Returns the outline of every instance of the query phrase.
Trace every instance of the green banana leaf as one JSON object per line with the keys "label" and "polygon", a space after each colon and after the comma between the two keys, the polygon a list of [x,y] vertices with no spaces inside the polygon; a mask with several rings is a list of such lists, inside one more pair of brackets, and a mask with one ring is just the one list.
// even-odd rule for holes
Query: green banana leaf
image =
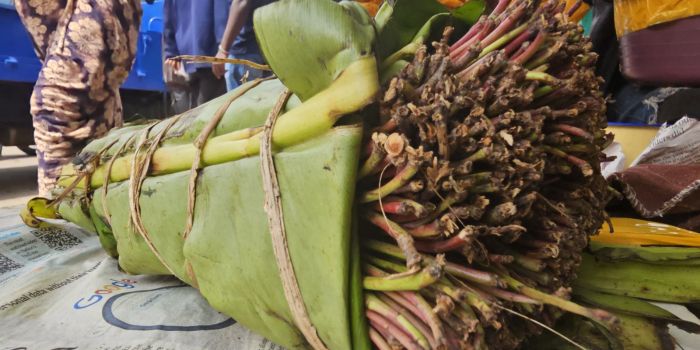
{"label": "green banana leaf", "polygon": [[[62,202],[58,211],[61,218],[66,219],[78,226],[90,232],[96,232],[99,236],[99,232],[97,229],[89,212],[89,206],[84,200],[73,200]],[[100,235],[100,239],[102,242],[102,235]],[[102,246],[106,249],[104,243]]]}
{"label": "green banana leaf", "polygon": [[254,14],[255,33],[262,52],[267,62],[282,82],[304,101],[325,88],[351,63],[368,56],[372,55],[375,36],[372,20],[364,9],[356,2],[343,2],[337,4],[330,0],[301,1],[297,0],[282,0],[256,10]]}
{"label": "green banana leaf", "polygon": [[616,295],[630,296],[653,301],[676,303],[691,303],[700,301],[700,280],[687,276],[697,276],[699,267],[692,266],[648,264],[634,261],[612,262],[599,261],[594,257],[588,254],[584,254],[582,263],[577,273],[578,277],[574,283],[574,287],[580,287],[595,291]]}
{"label": "green banana leaf", "polygon": [[[212,137],[222,135],[234,131],[262,125],[277,99],[285,87],[279,80],[274,79],[261,83],[234,101],[229,107],[213,132]],[[162,141],[163,145],[176,145],[190,143],[194,140],[204,127],[214,116],[218,107],[229,97],[228,93],[182,114],[182,118],[172,126]],[[88,231],[97,233],[104,249],[112,256],[116,257],[116,243],[109,229],[108,224],[99,218],[91,217],[90,206],[82,201],[71,201],[60,207],[60,213],[63,218],[68,218],[77,225]],[[106,149],[105,156],[112,156],[125,143],[129,142],[130,137],[155,121],[151,120],[128,125],[121,128],[111,130],[103,137],[89,143],[81,152],[82,159],[87,154],[96,154],[114,142],[114,145]],[[302,103],[293,95],[285,106],[284,111],[290,110]],[[153,134],[165,127],[166,121],[155,125]]]}
{"label": "green banana leaf", "polygon": [[[218,136],[242,129],[261,126],[285,87],[277,78],[259,84],[231,103],[223,117],[214,130],[212,137]],[[176,123],[168,133],[172,137],[165,137],[163,145],[191,143],[215,114],[221,103],[228,98],[228,93],[215,99],[210,103],[204,104],[192,110],[185,112],[180,122]],[[292,96],[282,111],[288,111],[298,106],[302,103],[296,96]]]}
{"label": "green banana leaf", "polygon": [[411,40],[411,41],[397,51],[387,57],[381,62],[380,69],[383,73],[398,61],[401,60],[407,60],[413,57],[413,56],[421,45],[426,42],[431,34],[435,32],[433,28],[443,28],[445,20],[449,17],[447,13],[439,13],[429,18],[423,25]]}
{"label": "green banana leaf", "polygon": [[[450,11],[435,0],[397,0],[393,2],[386,1],[379,10],[375,18],[378,33],[376,54],[381,62],[414,41],[425,24],[431,21],[434,16],[440,14],[446,14]],[[453,17],[464,24],[470,25],[474,23],[483,12],[485,8],[485,2],[481,0],[472,0],[452,12]]]}
{"label": "green banana leaf", "polygon": [[620,322],[621,332],[619,338],[624,349],[647,350],[671,350],[675,349],[675,345],[673,339],[670,334],[666,324],[641,317],[633,316],[622,314],[615,314],[618,318]]}
{"label": "green banana leaf", "polygon": [[598,258],[602,260],[611,262],[622,261],[636,261],[654,264],[675,265],[700,265],[700,248],[686,247],[676,247],[654,246],[643,247],[592,241],[589,247],[590,251]]}
{"label": "green banana leaf", "polygon": [[[117,146],[112,149],[116,150],[119,145],[120,147],[119,141],[122,141],[124,137],[132,134],[145,128],[150,124],[154,122],[153,120],[140,120],[134,123],[129,123],[120,128],[110,130],[107,134],[100,138],[92,141],[85,146],[81,151],[78,157],[72,161],[75,163],[77,158],[84,158],[88,155],[92,155],[96,154],[107,147],[114,142],[117,142]],[[104,154],[107,155],[111,155],[108,149]]]}
{"label": "green banana leaf", "polygon": [[[558,320],[555,330],[588,350],[616,350],[604,333],[601,333],[599,329],[595,323],[587,319],[571,314],[566,314]],[[538,336],[529,339],[526,344],[521,348],[524,350],[579,350],[582,348],[575,345],[558,335],[545,331]],[[620,348],[620,343],[617,350],[625,350]]]}
{"label": "green banana leaf", "polygon": [[[279,79],[272,79],[261,83],[233,101],[212,133],[211,138],[242,129],[261,126],[275,103],[278,97],[285,87]],[[161,143],[165,146],[192,143],[207,123],[211,120],[222,103],[229,98],[230,93],[214,99],[191,110],[182,113],[179,120],[169,130]],[[108,134],[101,138],[91,142],[82,150],[80,154],[95,154],[116,140],[116,143],[103,154],[110,156],[124,143],[128,141],[128,136],[156,121],[150,120],[134,125],[127,125],[122,128],[110,130]],[[282,112],[287,111],[299,106],[301,102],[298,97],[292,95]],[[159,123],[153,127],[153,134],[157,133],[165,127],[166,123]]]}
{"label": "green banana leaf", "polygon": [[[141,204],[143,222],[155,246],[179,279],[198,286],[202,294],[213,307],[275,342],[291,349],[306,349],[304,339],[295,327],[284,296],[273,253],[264,210],[259,157],[204,168],[200,176],[194,226],[186,242],[182,237],[186,214],[188,171],[150,178],[144,182]],[[330,349],[359,349],[353,346],[350,309],[352,286],[359,286],[358,274],[350,274],[351,211],[353,206],[354,184],[362,131],[360,126],[336,127],[324,136],[287,149],[275,155],[291,257],[308,312],[322,339]],[[111,217],[112,231],[116,239],[120,266],[127,272],[141,274],[168,274],[168,270],[162,265],[143,240],[131,227],[127,203],[129,181],[110,185],[107,201]],[[103,218],[101,191],[96,191],[90,208]],[[196,277],[196,284],[186,271],[189,264]]]}
{"label": "green banana leaf", "polygon": [[679,320],[679,318],[665,309],[643,300],[631,297],[607,294],[593,291],[582,288],[577,288],[572,292],[576,297],[586,303],[594,306],[600,308],[611,310],[616,312],[629,314],[633,316],[636,316],[668,320]]}
{"label": "green banana leaf", "polygon": [[620,331],[614,337],[610,334],[606,334],[602,329],[589,320],[572,314],[566,314],[557,323],[556,330],[581,346],[576,346],[559,336],[549,333],[545,333],[528,341],[525,350],[577,350],[583,348],[590,350],[671,350],[675,347],[671,336],[666,325],[646,318],[624,314],[615,314],[620,323]]}
{"label": "green banana leaf", "polygon": [[470,0],[460,7],[451,11],[452,16],[466,23],[472,24],[475,23],[485,10],[486,9],[486,5],[485,1],[481,0]]}
{"label": "green banana leaf", "polygon": [[378,42],[379,44],[376,49],[377,57],[382,61],[387,57],[410,43],[424,24],[430,20],[434,15],[442,13],[448,13],[447,9],[436,1],[416,0],[398,0],[393,3],[385,2],[376,15],[379,27]]}
{"label": "green banana leaf", "polygon": [[648,319],[672,324],[690,333],[700,333],[700,324],[682,319],[667,310],[649,302],[637,298],[597,292],[580,287],[573,290],[573,294],[579,299],[589,305],[618,313],[647,318]]}
{"label": "green banana leaf", "polygon": [[[194,227],[186,247],[181,237],[186,217],[187,184],[189,171],[149,178],[143,186],[140,206],[144,223],[156,246],[177,277],[190,284],[197,284],[213,306],[252,329],[289,348],[304,348],[303,340],[295,329],[281,289],[263,210],[258,157],[205,168],[200,176]],[[304,299],[310,304],[309,313],[321,336],[327,344],[339,349],[367,349],[366,328],[349,320],[363,320],[362,300],[359,268],[350,271],[350,262],[359,263],[359,259],[351,259],[349,240],[351,214],[349,209],[353,204],[355,176],[362,129],[358,126],[335,128],[324,136],[284,150],[275,156],[280,181],[291,252]],[[169,273],[131,226],[128,205],[128,182],[110,184],[107,202],[112,227],[106,226],[102,190],[95,191],[91,203],[86,205],[79,194],[73,201],[62,202],[59,210],[62,216],[88,229],[97,231],[104,249],[112,256],[118,256],[124,271],[142,274],[165,274]],[[220,252],[210,249],[228,241],[218,236],[216,232],[228,232],[235,241],[235,248],[249,255],[223,247]],[[243,127],[262,124],[270,107],[259,103],[258,120],[250,119]],[[237,298],[222,295],[222,291],[244,289]],[[196,273],[198,284],[187,274],[188,266]],[[187,257],[191,241],[193,246],[202,245],[201,251],[192,247],[192,257]],[[212,208],[205,204],[218,199],[225,200]],[[260,290],[269,289],[268,296],[260,300]],[[224,223],[221,218],[229,219],[228,225],[236,228],[220,228]],[[254,279],[260,283],[259,288],[250,290]],[[251,271],[245,276],[230,271]],[[323,272],[313,271],[318,266],[324,266]],[[245,256],[239,262],[231,256]],[[247,245],[263,248],[262,252]],[[221,264],[210,266],[212,260]],[[219,254],[212,258],[204,254]],[[254,309],[243,309],[242,304]],[[208,103],[214,106],[219,100]],[[254,234],[255,240],[246,234]]]}

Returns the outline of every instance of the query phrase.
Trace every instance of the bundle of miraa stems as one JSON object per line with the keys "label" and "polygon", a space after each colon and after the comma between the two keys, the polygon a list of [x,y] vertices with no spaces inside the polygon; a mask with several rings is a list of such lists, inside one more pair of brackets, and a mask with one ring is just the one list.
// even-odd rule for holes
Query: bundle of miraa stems
{"label": "bundle of miraa stems", "polygon": [[482,17],[465,35],[451,43],[452,27],[445,27],[441,41],[418,50],[412,61],[384,88],[380,106],[381,119],[368,141],[359,173],[359,200],[362,204],[363,260],[366,312],[372,343],[379,349],[517,349],[528,336],[542,332],[545,325],[551,325],[563,311],[583,315],[613,330],[616,320],[601,310],[588,309],[568,301],[568,288],[590,237],[603,223],[610,192],[598,166],[604,157],[602,151],[613,139],[605,133],[605,102],[593,69],[597,58],[578,24],[569,22],[559,2],[501,0],[489,15]]}

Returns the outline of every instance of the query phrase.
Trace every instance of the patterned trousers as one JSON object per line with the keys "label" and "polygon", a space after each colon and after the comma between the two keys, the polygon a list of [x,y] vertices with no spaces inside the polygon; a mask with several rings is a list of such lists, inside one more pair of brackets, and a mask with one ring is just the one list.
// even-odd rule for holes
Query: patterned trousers
{"label": "patterned trousers", "polygon": [[38,182],[40,195],[49,197],[63,165],[69,162],[89,140],[104,135],[110,128],[122,126],[122,107],[118,89],[127,77],[135,57],[141,17],[141,4],[139,0],[15,0],[15,7],[32,39],[42,65],[31,99],[31,109],[38,160]]}

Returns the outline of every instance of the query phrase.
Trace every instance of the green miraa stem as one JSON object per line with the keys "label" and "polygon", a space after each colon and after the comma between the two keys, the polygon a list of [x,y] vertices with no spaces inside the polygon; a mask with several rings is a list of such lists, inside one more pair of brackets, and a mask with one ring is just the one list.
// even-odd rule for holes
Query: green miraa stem
{"label": "green miraa stem", "polygon": [[402,59],[410,59],[414,54],[415,56],[416,51],[420,48],[421,44],[413,42],[411,42],[399,50],[395,52],[386,58],[382,63],[380,70],[383,71],[389,68],[393,64],[398,61]]}
{"label": "green miraa stem", "polygon": [[475,152],[465,159],[465,161],[470,162],[474,162],[485,159],[489,154],[489,153],[486,148],[483,148]]}
{"label": "green miraa stem", "polygon": [[532,69],[532,71],[541,72],[546,72],[550,67],[550,65],[548,64],[542,64],[542,65],[535,67],[537,68]]}
{"label": "green miraa stem", "polygon": [[384,270],[388,271],[392,271],[396,273],[402,273],[407,271],[407,268],[403,265],[399,264],[386,260],[373,256],[367,256],[363,258],[372,265]]}
{"label": "green miraa stem", "polygon": [[[348,66],[338,78],[327,88],[309,99],[299,106],[280,116],[272,135],[274,146],[278,148],[285,148],[320,135],[331,129],[337,120],[342,116],[359,110],[374,99],[379,88],[375,58],[370,56],[357,61]],[[250,138],[230,140],[231,136],[223,135],[212,138],[206,143],[202,153],[202,163],[206,166],[232,161],[258,154],[260,147],[260,137],[257,133]],[[160,175],[189,170],[195,157],[196,147],[192,144],[161,147],[153,155],[149,175]],[[133,155],[126,155],[115,160],[109,178],[112,183],[129,179]],[[78,174],[72,166],[66,166],[58,185],[66,188]],[[105,166],[103,165],[97,168],[91,177],[91,188],[97,188],[103,185]],[[252,130],[239,131],[239,135]],[[85,184],[81,182],[78,186],[84,188]]]}
{"label": "green miraa stem", "polygon": [[362,195],[360,199],[360,203],[366,203],[376,201],[387,196],[408,183],[418,171],[420,166],[415,162],[411,162],[398,172],[395,177],[385,184],[378,188],[367,192]]}
{"label": "green miraa stem", "polygon": [[590,319],[600,324],[609,330],[613,330],[618,326],[616,318],[607,312],[597,309],[592,309],[584,307],[568,300],[563,299],[553,295],[542,292],[534,288],[529,287],[509,276],[502,274],[500,277],[512,288],[524,295],[540,302],[554,306],[558,308]]}
{"label": "green miraa stem", "polygon": [[[427,21],[418,31],[415,35],[412,41],[386,58],[385,58],[380,67],[380,71],[384,72],[395,63],[403,59],[408,59],[412,58],[429,36],[432,25],[432,21]],[[386,8],[390,6],[382,6]]]}
{"label": "green miraa stem", "polygon": [[363,282],[364,289],[378,291],[417,291],[438,281],[442,276],[442,268],[437,264],[430,264],[416,273],[399,277],[393,276],[380,277],[372,276],[364,277]]}
{"label": "green miraa stem", "polygon": [[371,250],[388,255],[388,256],[403,260],[405,260],[405,257],[403,253],[400,248],[393,244],[388,243],[372,239],[363,240],[362,245]]}
{"label": "green miraa stem", "polygon": [[527,22],[517,27],[508,33],[504,35],[489,45],[485,47],[479,55],[478,58],[482,58],[487,54],[502,47],[502,46],[506,44],[526,30],[529,24],[528,22]]}
{"label": "green miraa stem", "polygon": [[551,75],[544,72],[538,71],[528,71],[526,74],[526,79],[529,80],[541,81],[546,83],[549,84],[554,85],[558,84],[559,80],[555,77]]}
{"label": "green miraa stem", "polygon": [[386,152],[378,146],[375,144],[369,158],[364,162],[362,166],[358,172],[358,180],[366,177],[372,174],[380,164],[384,160],[386,156]]}
{"label": "green miraa stem", "polygon": [[534,91],[533,96],[536,99],[540,97],[544,96],[554,91],[554,88],[551,86],[547,85],[538,88]]}
{"label": "green miraa stem", "polygon": [[413,237],[398,224],[388,219],[377,213],[369,211],[365,213],[365,218],[373,224],[380,228],[393,238],[395,239],[399,247],[402,251],[402,255],[408,257],[405,258],[407,266],[411,269],[420,268],[421,256],[417,251],[414,245]]}
{"label": "green miraa stem", "polygon": [[[482,285],[494,287],[505,287],[504,283],[494,274],[487,272],[470,268],[465,266],[447,261],[444,267],[445,272],[449,274],[467,281],[473,282]],[[370,250],[381,253],[386,255],[403,261],[405,260],[405,256],[399,247],[393,244],[371,239],[363,240],[363,246]],[[433,258],[429,255],[423,255],[423,257],[428,263],[433,261]]]}

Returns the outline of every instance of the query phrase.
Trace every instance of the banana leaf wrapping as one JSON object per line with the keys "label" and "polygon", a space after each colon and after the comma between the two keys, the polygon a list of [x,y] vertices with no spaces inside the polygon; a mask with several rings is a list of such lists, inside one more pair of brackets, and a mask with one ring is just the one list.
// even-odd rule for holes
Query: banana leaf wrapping
{"label": "banana leaf wrapping", "polygon": [[[132,274],[171,274],[198,289],[211,305],[252,330],[289,349],[306,349],[311,347],[298,328],[284,294],[269,231],[261,173],[259,135],[247,138],[243,152],[232,159],[219,151],[242,144],[242,139],[225,140],[234,132],[257,134],[285,88],[295,93],[285,105],[272,137],[276,175],[279,183],[288,247],[303,302],[318,335],[328,349],[370,349],[364,317],[358,243],[353,237],[355,183],[363,134],[361,118],[348,117],[336,124],[338,118],[373,101],[379,82],[374,53],[377,32],[395,48],[426,40],[437,13],[446,9],[440,5],[410,0],[399,2],[404,8],[393,13],[394,4],[385,5],[375,23],[359,5],[348,2],[283,0],[255,11],[256,36],[277,79],[250,82],[233,91],[181,115],[157,123],[146,121],[127,125],[86,146],[69,169],[65,171],[56,212],[47,207],[30,209],[28,223],[42,225],[35,217],[62,218],[97,233],[106,252],[119,260],[120,268]],[[197,148],[192,146],[209,126],[215,126],[206,136],[199,163],[190,171]],[[484,5],[470,4],[469,18],[476,18]],[[141,182],[133,168],[137,165],[150,174]],[[194,190],[188,188],[193,171],[198,173]],[[188,213],[189,195],[194,194],[194,212]],[[285,118],[288,111],[296,111],[298,119]],[[159,163],[167,156],[170,168]]]}
{"label": "banana leaf wrapping", "polygon": [[[186,241],[182,236],[187,210],[187,189],[189,173],[181,172],[147,179],[142,187],[141,210],[144,225],[156,247],[178,278],[197,287],[213,307],[275,342],[290,348],[303,348],[304,339],[295,328],[283,294],[268,231],[260,174],[259,156],[207,167],[200,172],[194,225]],[[354,181],[361,131],[357,126],[337,127],[324,136],[285,150],[275,156],[281,189],[290,249],[298,281],[313,323],[318,325],[319,334],[329,347],[335,349],[353,349],[350,334],[350,285],[359,286],[356,275],[352,282],[349,271],[351,214],[354,191]],[[111,185],[107,199],[120,266],[127,272],[139,274],[169,274],[130,223],[130,213],[127,205],[129,194],[129,181]],[[99,217],[104,217],[101,192],[96,192],[91,204]]]}
{"label": "banana leaf wrapping", "polygon": [[[213,307],[275,342],[289,348],[309,348],[297,329],[285,299],[273,252],[264,205],[264,193],[261,180],[259,155],[202,168],[197,180],[196,201],[192,229],[185,238],[190,170],[148,178],[142,184],[139,205],[142,224],[165,265],[158,258],[133,225],[129,202],[132,180],[109,184],[106,198],[103,190],[95,190],[90,201],[63,201],[57,209],[61,217],[97,232],[106,251],[118,258],[120,267],[126,272],[136,274],[171,274],[197,288]],[[355,180],[363,127],[356,124],[336,127],[320,136],[278,152],[274,157],[282,197],[289,248],[297,278],[309,315],[321,338],[331,349],[354,349],[351,330],[351,288],[361,288],[360,275],[350,273],[350,246]],[[278,79],[262,83],[232,103],[217,129],[217,133],[262,125],[277,97],[284,87]],[[171,135],[191,139],[227,96],[223,96],[182,116],[170,129]],[[115,149],[144,133],[148,126],[129,126],[130,133],[118,131],[120,141],[109,147]],[[168,124],[167,120],[151,128],[149,134],[156,134]],[[166,141],[162,145],[180,143],[182,139]],[[287,106],[291,108],[298,100],[292,100]]]}

